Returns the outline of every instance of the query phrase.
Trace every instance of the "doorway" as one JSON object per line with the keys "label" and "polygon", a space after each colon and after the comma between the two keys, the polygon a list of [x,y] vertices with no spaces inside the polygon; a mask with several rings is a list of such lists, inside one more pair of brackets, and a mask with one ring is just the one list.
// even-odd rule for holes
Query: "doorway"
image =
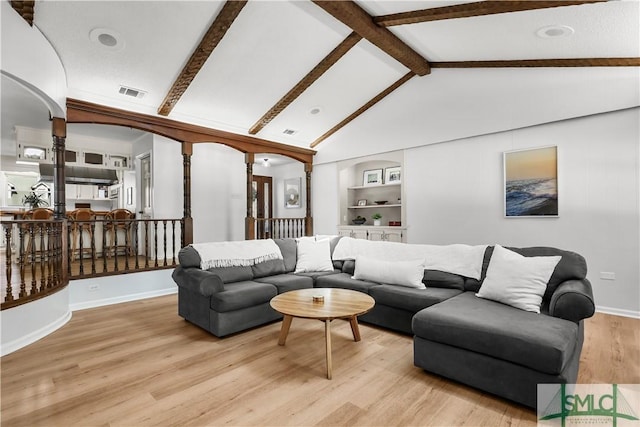
{"label": "doorway", "polygon": [[273,206],[272,187],[272,177],[255,175],[253,177],[253,211],[253,215],[256,220],[256,236],[254,237],[261,239],[270,238],[271,230],[271,224],[267,219],[272,218]]}

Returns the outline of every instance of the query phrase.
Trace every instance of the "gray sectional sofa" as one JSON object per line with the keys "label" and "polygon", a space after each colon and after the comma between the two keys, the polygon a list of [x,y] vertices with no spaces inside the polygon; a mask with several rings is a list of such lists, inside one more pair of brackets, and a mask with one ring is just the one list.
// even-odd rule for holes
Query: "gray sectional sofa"
{"label": "gray sectional sofa", "polygon": [[[190,247],[183,248],[179,255],[180,266],[175,269],[173,277],[179,287],[178,310],[180,316],[219,337],[234,333],[280,319],[281,315],[270,308],[269,301],[276,295],[290,290],[317,287],[353,289],[369,294],[376,302],[374,309],[358,318],[366,322],[414,336],[414,364],[425,370],[489,392],[533,408],[536,404],[536,384],[541,383],[576,383],[583,340],[583,320],[593,315],[595,308],[590,284],[586,277],[586,261],[576,253],[548,247],[508,248],[526,257],[558,255],[562,257],[553,271],[538,314],[476,296],[487,273],[493,250],[490,245],[485,251],[480,280],[436,270],[425,270],[423,280],[426,288],[420,289],[354,279],[355,260],[333,261],[334,271],[296,273],[296,241],[292,239],[276,239],[276,243],[282,252],[283,260],[271,260],[248,267],[226,267],[201,270],[199,254]],[[335,236],[331,242],[331,254],[339,238]]]}

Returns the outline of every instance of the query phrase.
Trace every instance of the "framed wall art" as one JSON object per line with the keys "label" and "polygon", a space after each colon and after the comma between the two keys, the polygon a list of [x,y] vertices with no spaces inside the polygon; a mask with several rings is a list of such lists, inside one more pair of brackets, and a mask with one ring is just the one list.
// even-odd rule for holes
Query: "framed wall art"
{"label": "framed wall art", "polygon": [[556,146],[545,147],[505,152],[503,153],[504,173],[504,217],[558,217],[558,181],[557,150]]}
{"label": "framed wall art", "polygon": [[373,169],[371,170],[365,170],[363,174],[363,186],[380,185],[383,183],[383,169]]}
{"label": "framed wall art", "polygon": [[284,181],[284,192],[285,208],[301,208],[301,178],[291,178]]}
{"label": "framed wall art", "polygon": [[384,183],[387,184],[397,184],[401,183],[401,168],[402,167],[398,166],[397,167],[393,167],[385,168],[385,178]]}

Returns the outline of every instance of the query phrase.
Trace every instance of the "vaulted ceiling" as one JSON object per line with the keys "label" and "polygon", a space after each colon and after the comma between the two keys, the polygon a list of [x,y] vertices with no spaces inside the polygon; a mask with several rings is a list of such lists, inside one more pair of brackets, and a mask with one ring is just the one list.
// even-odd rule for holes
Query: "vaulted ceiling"
{"label": "vaulted ceiling", "polygon": [[[636,1],[334,1],[247,1],[36,1],[33,22],[55,48],[66,70],[70,97],[111,106],[302,147],[313,147],[328,160],[449,140],[632,107],[640,106],[640,3]],[[122,85],[144,94],[136,98],[119,93]]]}

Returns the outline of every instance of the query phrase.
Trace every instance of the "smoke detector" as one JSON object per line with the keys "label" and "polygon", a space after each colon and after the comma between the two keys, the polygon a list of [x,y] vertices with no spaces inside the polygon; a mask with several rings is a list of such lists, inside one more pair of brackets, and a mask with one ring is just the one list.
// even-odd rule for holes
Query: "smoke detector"
{"label": "smoke detector", "polygon": [[299,131],[292,129],[288,128],[284,130],[283,129],[283,134],[290,136],[294,135]]}

